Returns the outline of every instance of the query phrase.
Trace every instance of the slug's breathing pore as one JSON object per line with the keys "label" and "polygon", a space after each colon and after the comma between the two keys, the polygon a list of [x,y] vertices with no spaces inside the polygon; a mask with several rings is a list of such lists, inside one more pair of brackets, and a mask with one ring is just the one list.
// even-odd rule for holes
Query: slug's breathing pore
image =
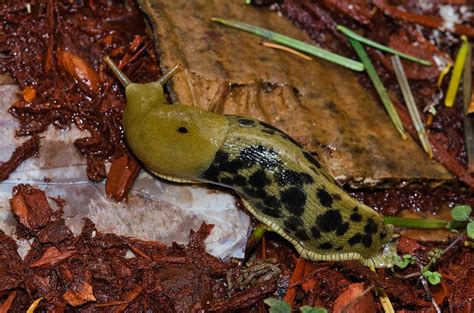
{"label": "slug's breathing pore", "polygon": [[312,260],[361,260],[365,265],[386,266],[391,262],[387,248],[392,235],[392,225],[385,225],[379,214],[350,196],[341,188],[314,157],[289,136],[268,124],[252,119],[236,116],[225,116],[212,113],[199,108],[178,104],[167,104],[162,86],[171,75],[167,74],[157,82],[142,84],[131,83],[107,56],[106,61],[124,85],[127,99],[123,115],[123,127],[129,147],[149,170],[160,177],[177,182],[211,183],[233,189],[239,195],[247,209],[260,221],[292,243],[303,257]]}

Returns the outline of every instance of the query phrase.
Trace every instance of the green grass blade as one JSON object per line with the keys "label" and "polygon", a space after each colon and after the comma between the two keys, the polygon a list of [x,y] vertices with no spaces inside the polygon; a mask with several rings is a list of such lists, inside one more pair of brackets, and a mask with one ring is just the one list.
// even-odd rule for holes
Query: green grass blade
{"label": "green grass blade", "polygon": [[264,38],[295,49],[340,65],[355,71],[363,71],[364,67],[362,63],[350,59],[321,48],[303,42],[278,33],[269,30],[245,23],[237,21],[218,18],[211,18],[211,21],[216,22],[231,27],[251,33]]}
{"label": "green grass blade", "polygon": [[384,224],[391,224],[395,226],[408,228],[427,229],[441,229],[446,227],[449,221],[443,220],[418,219],[410,218],[384,216]]}
{"label": "green grass blade", "polygon": [[419,111],[417,107],[406,76],[399,56],[395,55],[396,56],[392,56],[392,62],[398,82],[408,109],[410,117],[417,132],[418,136],[423,148],[430,158],[434,157],[433,156],[432,148],[428,140],[422,120]]}
{"label": "green grass blade", "polygon": [[360,42],[352,38],[348,38],[352,46],[360,59],[364,65],[369,76],[387,112],[395,127],[401,135],[402,139],[406,140],[407,138],[403,125],[399,116],[395,109],[393,104],[383,84],[367,54]]}
{"label": "green grass blade", "polygon": [[414,62],[427,66],[431,66],[432,62],[406,54],[394,49],[376,42],[364,37],[344,26],[338,24],[337,29],[348,37],[356,40],[370,46],[383,51],[396,55],[400,57],[408,60]]}

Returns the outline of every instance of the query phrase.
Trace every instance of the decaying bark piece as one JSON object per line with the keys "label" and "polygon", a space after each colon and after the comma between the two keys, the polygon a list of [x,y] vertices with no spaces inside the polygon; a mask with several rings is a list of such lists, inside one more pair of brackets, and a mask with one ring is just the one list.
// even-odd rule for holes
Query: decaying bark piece
{"label": "decaying bark piece", "polygon": [[140,0],[140,6],[150,19],[161,66],[168,69],[178,63],[183,65],[183,69],[174,76],[172,82],[172,96],[175,101],[203,108],[218,113],[247,115],[270,123],[288,133],[312,152],[318,154],[329,170],[338,180],[356,185],[366,185],[425,179],[435,181],[451,180],[451,176],[441,165],[427,158],[423,151],[411,138],[402,142],[386,113],[369,92],[361,87],[355,74],[349,70],[319,59],[307,61],[288,54],[261,46],[259,37],[210,22],[211,16],[238,20],[273,30],[310,43],[309,37],[286,20],[267,10],[243,5],[240,0],[226,1],[208,0],[188,1],[164,1]]}
{"label": "decaying bark piece", "polygon": [[11,210],[21,225],[28,231],[32,233],[36,233],[41,228],[46,225],[49,221],[53,211],[46,198],[45,194],[39,189],[30,185],[25,185],[21,184],[13,188],[13,197],[10,201]]}
{"label": "decaying bark piece", "polygon": [[110,170],[107,176],[106,186],[106,192],[107,196],[117,201],[122,201],[127,194],[131,186],[135,180],[140,170],[140,167],[136,160],[130,154],[125,154],[118,158],[113,160],[111,166]]}
{"label": "decaying bark piece", "polygon": [[33,156],[38,155],[40,147],[40,137],[36,135],[31,137],[31,138],[27,140],[20,146],[15,149],[10,159],[4,163],[0,163],[0,181],[6,180],[9,176],[21,163],[23,161]]}

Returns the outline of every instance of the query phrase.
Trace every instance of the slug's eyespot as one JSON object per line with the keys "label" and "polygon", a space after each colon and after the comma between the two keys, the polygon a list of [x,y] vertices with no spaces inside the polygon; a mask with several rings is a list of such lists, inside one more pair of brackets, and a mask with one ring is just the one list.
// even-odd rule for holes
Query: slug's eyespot
{"label": "slug's eyespot", "polygon": [[180,133],[188,133],[188,129],[185,127],[180,127],[176,130]]}

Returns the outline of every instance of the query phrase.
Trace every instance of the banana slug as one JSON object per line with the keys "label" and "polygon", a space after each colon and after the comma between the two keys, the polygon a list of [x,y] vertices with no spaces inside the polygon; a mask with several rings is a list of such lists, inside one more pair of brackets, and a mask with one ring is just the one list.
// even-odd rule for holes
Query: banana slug
{"label": "banana slug", "polygon": [[178,104],[168,104],[164,95],[163,86],[176,69],[176,67],[158,81],[145,84],[133,84],[116,66],[108,56],[105,60],[125,87],[126,101],[123,116],[123,127],[128,145],[139,160],[153,173],[160,177],[171,181],[185,183],[210,183],[233,189],[241,198],[246,208],[261,222],[293,244],[302,257],[312,260],[329,260],[333,261],[358,260],[367,265],[378,267],[387,265],[388,243],[392,236],[392,226],[383,224],[383,219],[377,212],[348,195],[333,179],[316,158],[285,133],[263,122],[245,117],[220,115],[195,107]]}

